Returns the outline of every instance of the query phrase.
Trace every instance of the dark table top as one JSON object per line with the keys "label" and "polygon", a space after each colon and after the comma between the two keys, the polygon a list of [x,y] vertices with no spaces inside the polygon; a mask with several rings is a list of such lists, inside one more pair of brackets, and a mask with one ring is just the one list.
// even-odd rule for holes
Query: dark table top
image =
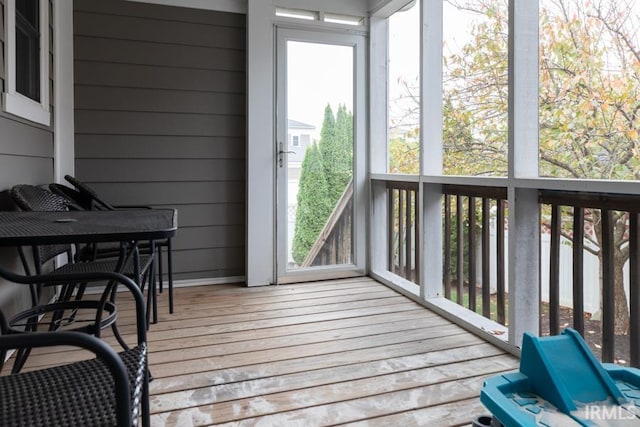
{"label": "dark table top", "polygon": [[0,212],[0,246],[12,246],[54,244],[154,240],[172,237],[177,229],[177,211],[170,209],[141,209],[139,210],[86,211],[49,212],[24,212],[18,211]]}

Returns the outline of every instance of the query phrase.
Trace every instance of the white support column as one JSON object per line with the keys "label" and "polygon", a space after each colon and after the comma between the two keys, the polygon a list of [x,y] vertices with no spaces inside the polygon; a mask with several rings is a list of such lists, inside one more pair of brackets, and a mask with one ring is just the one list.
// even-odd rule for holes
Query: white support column
{"label": "white support column", "polygon": [[54,1],[53,5],[54,39],[53,38],[55,88],[53,101],[54,107],[54,175],[53,179],[57,182],[62,182],[65,174],[73,175],[75,162],[74,135],[74,110],[73,39],[73,1]]}
{"label": "white support column", "polygon": [[443,53],[443,2],[439,0],[423,0],[421,11],[421,38],[422,42],[421,61],[421,122],[420,133],[421,175],[441,176],[443,172],[443,110],[442,103],[443,93],[442,77],[443,67],[442,63]]}
{"label": "white support column", "polygon": [[[443,2],[439,0],[423,0],[421,4],[421,121],[420,141],[421,153],[421,175],[439,176],[443,173],[442,109],[442,76]],[[443,274],[442,257],[442,192],[440,184],[421,184],[420,191],[421,205],[423,209],[419,234],[422,251],[420,259],[420,281],[422,298],[430,298],[438,296],[442,293]]]}
{"label": "white support column", "polygon": [[510,0],[509,5],[509,116],[509,178],[538,178],[539,168],[538,133],[538,104],[539,94],[538,87],[539,61],[538,54],[539,50],[538,29],[538,2],[527,0]]}
{"label": "white support column", "polygon": [[519,347],[522,341],[522,335],[525,331],[537,334],[539,329],[540,273],[540,216],[537,189],[517,188],[518,179],[538,177],[538,2],[527,0],[511,0],[509,4],[509,190],[508,198],[509,206],[509,242],[508,246],[509,260],[509,343]]}
{"label": "white support column", "polygon": [[[388,87],[387,69],[388,57],[388,19],[374,16],[370,18],[369,71],[369,173],[386,173],[388,169],[388,151],[387,147],[388,135],[388,117],[387,113]],[[370,271],[383,274],[387,267],[387,234],[387,204],[386,188],[382,183],[369,180],[371,203],[368,210],[369,218],[369,237],[368,264]]]}
{"label": "white support column", "polygon": [[369,76],[369,115],[370,119],[369,144],[369,172],[374,173],[388,173],[388,151],[387,147],[388,135],[388,76],[387,72],[388,54],[388,19],[384,18],[372,17],[370,21]]}
{"label": "white support column", "polygon": [[273,13],[273,3],[260,0],[248,0],[247,35],[247,122],[247,219],[246,268],[247,286],[269,285],[274,282],[275,228],[274,135],[274,39],[272,19]]}

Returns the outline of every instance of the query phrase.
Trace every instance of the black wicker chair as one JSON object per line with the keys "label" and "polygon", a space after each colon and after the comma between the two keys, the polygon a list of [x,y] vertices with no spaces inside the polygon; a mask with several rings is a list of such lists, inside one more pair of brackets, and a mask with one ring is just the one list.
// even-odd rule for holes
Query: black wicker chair
{"label": "black wicker chair", "polygon": [[[70,175],[66,175],[65,180],[74,186],[75,190],[59,184],[53,184],[49,187],[52,191],[65,196],[75,203],[79,204],[88,209],[97,210],[107,210],[141,208],[150,208],[147,206],[131,206],[113,205],[106,200],[100,197],[95,190],[82,181]],[[159,291],[163,292],[163,278],[162,247],[167,247],[167,275],[169,298],[169,312],[174,313],[173,288],[173,273],[172,250],[172,243],[170,238],[155,242],[158,251]],[[154,314],[154,322],[156,320]]]}
{"label": "black wicker chair", "polygon": [[146,323],[143,297],[137,286],[131,279],[116,273],[101,273],[74,275],[19,276],[3,271],[2,276],[9,280],[22,284],[41,283],[51,286],[68,282],[106,281],[114,288],[121,285],[127,288],[135,300],[137,343],[119,354],[98,338],[83,333],[67,331],[22,333],[15,333],[6,322],[4,316],[0,312],[0,358],[9,350],[14,349],[65,345],[85,348],[96,354],[96,358],[59,366],[4,376],[0,376],[0,424],[8,426],[136,426],[140,417],[143,426],[149,426],[149,379],[147,358]]}
{"label": "black wicker chair", "polygon": [[77,207],[83,210],[91,210],[92,206],[92,201],[83,196],[80,192],[74,189],[62,184],[54,183],[49,184],[49,188],[52,192],[61,196],[65,198],[70,204],[70,208]]}
{"label": "black wicker chair", "polygon": [[[29,283],[32,295],[32,307],[17,314],[9,319],[9,327],[15,330],[23,329],[28,332],[45,329],[51,330],[64,329],[85,332],[99,337],[102,329],[112,326],[117,340],[126,348],[126,344],[120,335],[115,325],[116,310],[114,302],[115,292],[111,295],[103,294],[100,301],[83,298],[87,283],[81,282],[63,282],[56,302],[43,304],[39,301],[42,288],[47,285],[34,280]],[[88,274],[119,271],[144,286],[145,277],[150,281],[154,280],[152,267],[153,257],[149,255],[131,255],[127,257],[124,265],[120,266],[120,259],[115,257],[71,262],[74,258],[68,255],[74,250],[68,245],[49,245],[32,247],[35,271],[37,275],[42,274],[43,265],[58,255],[66,253],[69,262],[50,271],[48,275]],[[14,201],[22,210],[33,211],[54,211],[67,210],[69,204],[65,199],[42,188],[29,185],[18,185],[11,188],[10,194]],[[12,371],[15,373],[21,370],[30,352],[27,346],[18,352]],[[93,313],[98,306],[108,314],[95,320],[91,315],[83,316],[78,314]],[[31,273],[21,247],[20,252],[27,275]],[[147,317],[149,317],[150,304],[147,304]],[[153,294],[150,284],[149,289],[150,298]],[[43,313],[50,314],[39,320]],[[121,254],[128,248],[122,247]]]}

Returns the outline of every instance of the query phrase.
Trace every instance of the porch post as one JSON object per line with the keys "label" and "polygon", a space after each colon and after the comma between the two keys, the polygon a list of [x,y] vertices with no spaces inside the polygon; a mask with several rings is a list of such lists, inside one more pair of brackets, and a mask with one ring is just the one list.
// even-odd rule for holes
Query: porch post
{"label": "porch post", "polygon": [[[421,124],[420,129],[421,175],[439,177],[443,172],[443,130],[442,98],[443,12],[443,2],[439,0],[423,0],[421,10],[421,99]],[[423,249],[420,261],[420,274],[421,296],[426,299],[442,295],[443,278],[442,221],[442,185],[425,183],[420,188],[422,203],[422,217],[420,221],[420,244]]]}
{"label": "porch post", "polygon": [[54,107],[53,113],[54,133],[54,175],[53,179],[57,182],[63,182],[63,177],[67,174],[74,175],[75,154],[74,147],[74,118],[73,87],[74,83],[73,70],[73,1],[54,1],[53,6],[54,33],[53,37],[54,67],[54,82],[55,86],[53,103]]}
{"label": "porch post", "polygon": [[509,212],[508,230],[509,234],[509,264],[508,287],[509,297],[509,342],[517,347],[521,346],[523,332],[527,331],[537,335],[539,330],[540,275],[540,213],[536,188],[518,188],[519,179],[538,178],[538,2],[527,0],[511,0],[509,4],[509,186],[508,194]]}
{"label": "porch post", "polygon": [[[387,104],[388,98],[387,72],[388,52],[387,44],[388,36],[388,20],[384,17],[372,16],[370,20],[369,83],[369,151],[368,164],[370,174],[386,174],[388,167],[388,152],[387,148],[388,132]],[[387,192],[385,183],[378,181],[370,181],[370,196],[368,232],[369,245],[368,258],[368,267],[370,272],[383,275],[387,268],[388,228]]]}
{"label": "porch post", "polygon": [[275,246],[275,222],[274,139],[274,38],[272,21],[273,4],[260,0],[249,0],[247,20],[247,122],[247,196],[246,279],[248,286],[268,285],[274,282]]}
{"label": "porch post", "polygon": [[538,336],[539,330],[540,279],[540,218],[538,200],[538,191],[534,189],[509,188],[509,231],[508,248],[509,254],[508,295],[509,341],[512,345],[520,347],[523,333],[528,331]]}
{"label": "porch post", "polygon": [[369,146],[369,173],[387,174],[388,164],[388,152],[387,148],[388,134],[388,119],[387,115],[388,93],[387,73],[388,53],[387,43],[388,35],[388,19],[374,16],[370,18],[369,69],[370,76],[369,81],[369,115],[370,119]]}

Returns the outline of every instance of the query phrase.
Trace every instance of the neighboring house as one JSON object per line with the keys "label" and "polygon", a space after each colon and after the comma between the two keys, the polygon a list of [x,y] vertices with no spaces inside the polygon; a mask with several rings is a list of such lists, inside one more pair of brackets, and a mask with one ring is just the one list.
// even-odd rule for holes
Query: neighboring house
{"label": "neighboring house", "polygon": [[288,192],[287,196],[288,200],[288,261],[291,265],[294,261],[291,252],[292,242],[295,230],[295,226],[297,203],[297,196],[302,163],[308,146],[314,142],[313,138],[316,127],[311,125],[290,119],[288,121],[288,151],[291,151],[288,155]]}
{"label": "neighboring house", "polygon": [[316,127],[312,125],[290,119],[288,121],[288,150],[293,152],[288,155],[288,160],[290,164],[290,168],[296,164],[300,165],[304,159],[307,147],[313,142],[313,137],[315,133]]}

